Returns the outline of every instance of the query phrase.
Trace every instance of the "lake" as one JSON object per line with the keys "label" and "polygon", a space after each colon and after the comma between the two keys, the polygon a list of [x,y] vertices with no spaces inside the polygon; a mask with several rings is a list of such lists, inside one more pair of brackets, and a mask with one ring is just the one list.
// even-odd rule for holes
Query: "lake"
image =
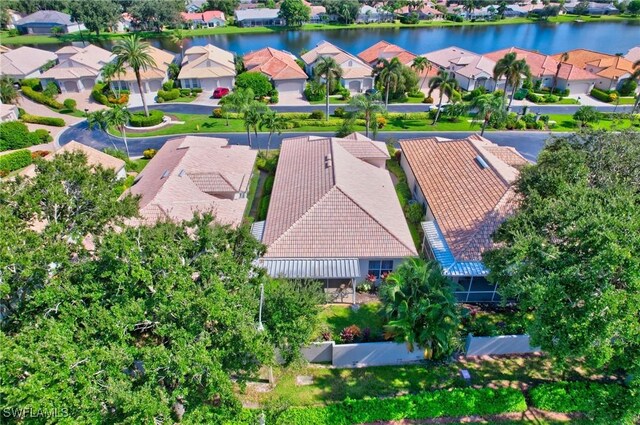
{"label": "lake", "polygon": [[[478,53],[484,53],[513,46],[539,51],[550,54],[578,48],[584,48],[614,54],[627,52],[630,48],[640,44],[640,22],[568,23],[542,23],[484,26],[441,27],[425,28],[378,28],[350,30],[302,31],[288,31],[260,34],[234,34],[199,36],[186,40],[185,48],[195,45],[213,44],[230,51],[241,54],[260,49],[267,46],[299,54],[302,49],[311,49],[322,40],[326,40],[354,54],[358,53],[381,40],[385,40],[415,53],[420,54],[451,46],[457,46]],[[176,52],[180,49],[166,38],[150,40],[153,45]],[[44,45],[39,47],[55,50],[61,45]],[[106,42],[103,47],[109,47],[113,42]]]}

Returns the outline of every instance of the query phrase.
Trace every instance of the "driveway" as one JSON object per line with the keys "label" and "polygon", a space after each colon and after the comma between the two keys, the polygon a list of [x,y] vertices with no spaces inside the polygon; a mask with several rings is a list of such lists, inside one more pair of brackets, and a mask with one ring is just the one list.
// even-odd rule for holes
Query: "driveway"
{"label": "driveway", "polygon": [[75,100],[77,104],[76,108],[81,111],[84,111],[86,108],[89,112],[93,112],[98,110],[107,108],[106,106],[96,102],[91,98],[91,92],[87,90],[77,93],[66,93],[59,95],[58,100],[62,102],[63,100],[69,98]]}
{"label": "driveway", "polygon": [[278,104],[280,105],[303,106],[301,105],[308,106],[311,104],[298,93],[294,92],[283,91],[278,94],[279,100]]}
{"label": "driveway", "polygon": [[[24,109],[26,113],[33,115],[49,117],[61,118],[65,120],[67,126],[71,126],[84,120],[84,118],[75,117],[71,115],[61,114],[50,109],[44,105],[32,101],[24,96],[21,96],[18,100],[18,106]],[[26,124],[30,131],[34,131],[38,129],[43,129],[48,131],[55,140],[60,133],[64,131],[66,127],[47,126],[39,124],[26,123]]]}

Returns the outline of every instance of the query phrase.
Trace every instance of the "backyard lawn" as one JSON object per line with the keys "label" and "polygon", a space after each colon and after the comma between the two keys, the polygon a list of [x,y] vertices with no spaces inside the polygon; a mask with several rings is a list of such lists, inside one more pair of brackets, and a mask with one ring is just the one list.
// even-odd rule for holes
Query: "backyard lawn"
{"label": "backyard lawn", "polygon": [[343,329],[352,325],[356,325],[362,330],[369,327],[372,340],[382,340],[383,326],[383,319],[380,313],[380,302],[369,302],[371,303],[361,304],[357,310],[352,309],[350,305],[326,305],[320,315],[321,322],[326,325],[326,329],[320,329],[321,332],[329,331],[331,335],[331,339],[335,341],[340,341],[340,334]]}

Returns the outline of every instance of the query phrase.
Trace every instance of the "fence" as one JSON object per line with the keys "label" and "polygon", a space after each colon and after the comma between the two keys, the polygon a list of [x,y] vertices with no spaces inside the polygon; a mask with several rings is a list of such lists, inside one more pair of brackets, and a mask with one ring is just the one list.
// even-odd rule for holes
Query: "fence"
{"label": "fence", "polygon": [[541,351],[539,347],[530,347],[530,339],[528,335],[510,335],[491,337],[475,337],[471,334],[467,336],[465,350],[466,356],[493,355],[516,354],[523,354],[537,352]]}

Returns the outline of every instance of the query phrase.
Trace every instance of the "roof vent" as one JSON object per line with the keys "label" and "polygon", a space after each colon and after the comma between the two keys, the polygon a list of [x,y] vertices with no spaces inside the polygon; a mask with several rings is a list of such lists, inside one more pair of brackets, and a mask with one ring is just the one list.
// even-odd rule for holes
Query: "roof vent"
{"label": "roof vent", "polygon": [[490,167],[489,166],[482,156],[478,155],[475,159],[479,164],[482,169],[486,169]]}
{"label": "roof vent", "polygon": [[178,176],[180,177],[183,177],[186,173],[184,169],[183,169],[179,172]]}
{"label": "roof vent", "polygon": [[329,154],[325,156],[325,168],[330,168],[332,165],[332,158],[330,154]]}
{"label": "roof vent", "polygon": [[170,174],[169,170],[165,170],[161,176],[161,179],[167,178]]}

